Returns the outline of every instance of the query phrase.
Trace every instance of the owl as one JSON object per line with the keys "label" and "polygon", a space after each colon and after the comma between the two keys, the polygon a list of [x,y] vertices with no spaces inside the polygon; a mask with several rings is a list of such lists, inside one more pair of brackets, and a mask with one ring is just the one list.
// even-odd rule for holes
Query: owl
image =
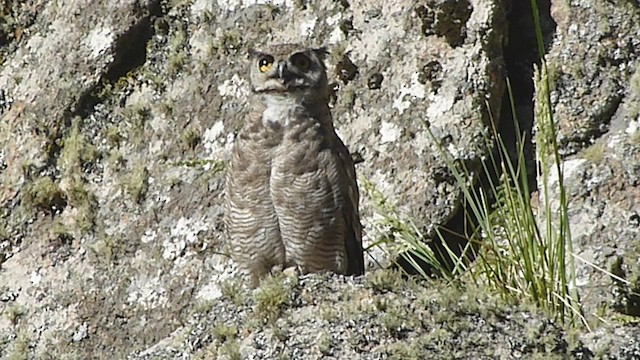
{"label": "owl", "polygon": [[252,286],[256,286],[262,276],[277,270],[294,267],[303,273],[329,271],[347,275],[360,275],[364,273],[364,262],[358,205],[359,195],[354,165],[348,150],[335,131],[328,103],[329,90],[324,62],[325,49],[313,49],[295,44],[280,44],[259,51],[249,50],[250,65],[249,76],[251,87],[250,104],[251,110],[235,140],[227,175],[225,194],[225,225],[233,259],[250,275]]}

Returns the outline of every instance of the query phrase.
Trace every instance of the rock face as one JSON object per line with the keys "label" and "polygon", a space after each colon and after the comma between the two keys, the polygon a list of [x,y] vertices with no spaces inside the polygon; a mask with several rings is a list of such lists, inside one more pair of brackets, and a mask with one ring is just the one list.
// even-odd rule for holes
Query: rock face
{"label": "rock face", "polygon": [[[637,68],[640,45],[638,3],[633,1],[616,4],[597,4],[589,2],[580,5],[570,6],[563,2],[557,1],[552,4],[551,13],[557,25],[557,35],[554,39],[548,55],[550,69],[555,87],[553,94],[554,109],[559,121],[560,139],[566,154],[572,154],[592,144],[594,140],[609,132],[616,125],[611,123],[626,100],[635,91],[630,81]],[[627,122],[634,120],[634,115],[630,114]]]}
{"label": "rock face", "polygon": [[[548,64],[554,86],[551,96],[559,130],[559,139],[566,157],[564,165],[569,203],[570,220],[579,286],[585,313],[591,316],[613,310],[634,316],[640,316],[640,184],[640,6],[632,1],[615,4],[589,2],[571,7],[562,2],[553,2],[550,12],[557,24],[557,32],[548,55]],[[619,278],[608,276],[596,268],[604,269]]]}
{"label": "rock face", "polygon": [[[497,119],[504,90],[502,48],[506,38],[504,3],[498,0],[362,1],[93,1],[5,1],[0,11],[0,328],[0,356],[16,358],[114,358],[164,356],[214,356],[204,352],[232,337],[241,339],[242,356],[285,354],[272,346],[302,346],[314,327],[303,329],[314,309],[308,297],[318,293],[317,302],[333,303],[332,293],[352,294],[337,300],[354,312],[359,328],[394,306],[399,309],[398,296],[379,297],[374,272],[368,284],[335,276],[312,276],[287,290],[293,300],[268,304],[298,307],[296,316],[284,318],[289,327],[287,334],[261,324],[241,326],[252,301],[234,301],[236,270],[226,254],[221,231],[223,178],[229,149],[247,111],[246,53],[249,48],[276,42],[301,42],[329,48],[329,75],[335,90],[333,110],[336,126],[345,143],[365,161],[356,166],[361,182],[365,246],[380,237],[371,189],[375,189],[400,213],[426,228],[451,218],[461,197],[426,130],[431,130],[438,142],[473,169],[486,152],[483,136],[492,119]],[[622,278],[638,273],[638,171],[640,167],[638,117],[638,52],[638,8],[633,1],[583,7],[577,16],[608,25],[596,34],[578,29],[588,22],[569,18],[575,8],[557,3],[553,13],[559,26],[549,58],[562,70],[554,97],[565,137],[585,148],[590,135],[601,145],[604,161],[581,160],[574,196],[593,206],[576,209],[575,219],[597,219],[598,225],[574,232],[583,255],[594,254],[597,265],[615,260]],[[318,348],[307,356],[360,357],[373,349],[331,333],[336,318],[329,314],[322,325],[329,345],[340,343],[341,353]],[[369,331],[365,342],[388,330],[394,334],[377,342],[401,342],[407,330],[390,318],[388,326]],[[461,340],[450,342],[461,358],[473,358],[476,345]],[[634,313],[633,286],[620,286],[627,313]],[[420,334],[434,329],[423,324],[408,337],[426,346],[431,339]],[[382,347],[380,356],[410,357],[406,349]],[[514,332],[515,345],[532,346],[522,330]],[[468,319],[477,325],[495,318],[492,311]],[[422,302],[420,311],[438,312],[437,300]],[[541,320],[533,320],[536,330],[560,331]],[[209,308],[237,309],[237,319]],[[607,229],[606,253],[595,244]],[[575,73],[568,59],[590,65]],[[566,355],[564,340],[558,340],[558,353]],[[359,307],[350,308],[357,293],[372,300],[355,299]],[[381,251],[371,250],[372,256],[384,263]],[[574,43],[576,58],[564,49]],[[233,326],[255,334],[233,333]],[[604,126],[594,125],[592,119],[605,119]],[[592,80],[605,85],[595,92]],[[494,353],[508,359],[503,347]],[[231,347],[220,356],[236,354]],[[518,313],[518,325],[527,322]],[[214,340],[203,329],[214,331]],[[595,303],[607,298],[601,293]]]}
{"label": "rock face", "polygon": [[[287,358],[296,359],[437,359],[454,357],[465,359],[556,358],[580,358],[589,354],[589,350],[578,343],[572,343],[560,328],[540,315],[532,314],[512,306],[508,307],[498,299],[475,289],[458,290],[430,283],[416,283],[402,280],[398,274],[387,274],[381,271],[345,284],[334,275],[321,275],[313,274],[297,279],[279,279],[268,281],[252,299],[248,294],[240,292],[232,296],[225,295],[188,321],[188,325],[171,336],[162,344],[133,355],[131,359],[171,359],[182,358],[195,353],[195,358],[212,359],[254,358],[261,359]],[[274,302],[265,299],[279,299]]]}
{"label": "rock face", "polygon": [[[0,76],[2,122],[0,126],[1,204],[0,236],[5,257],[0,282],[9,301],[2,306],[20,315],[0,321],[2,333],[33,345],[33,354],[66,353],[70,346],[76,355],[113,354],[119,357],[153,343],[173,332],[198,302],[220,296],[219,281],[234,274],[233,264],[229,264],[221,238],[221,194],[228,151],[247,111],[246,53],[249,48],[275,42],[303,42],[330,47],[329,75],[336,88],[333,110],[338,130],[350,149],[363,157],[358,175],[380,190],[390,202],[425,226],[449,218],[459,196],[452,184],[433,176],[437,166],[432,145],[424,130],[428,127],[466,162],[477,163],[484,150],[479,141],[490,116],[486,104],[498,108],[503,91],[501,52],[504,23],[499,1],[434,1],[421,4],[405,1],[348,2],[327,0],[316,2],[191,1],[187,2],[141,1],[102,2],[12,3],[6,10]],[[374,214],[365,196],[362,206],[369,244],[377,235],[370,225]]]}

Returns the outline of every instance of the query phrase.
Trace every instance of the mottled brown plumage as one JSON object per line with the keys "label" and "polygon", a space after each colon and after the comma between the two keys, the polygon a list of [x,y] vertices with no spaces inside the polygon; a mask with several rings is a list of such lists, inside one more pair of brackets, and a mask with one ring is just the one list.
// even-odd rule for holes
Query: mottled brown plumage
{"label": "mottled brown plumage", "polygon": [[250,76],[252,91],[251,102],[252,110],[236,139],[228,172],[226,190],[226,228],[234,259],[248,272],[255,287],[259,278],[273,270],[295,266],[303,272],[333,271],[340,274],[359,275],[364,273],[364,266],[358,205],[359,197],[354,166],[347,148],[335,132],[328,104],[328,87],[322,49],[310,49],[294,44],[274,45],[265,51],[251,51]]}

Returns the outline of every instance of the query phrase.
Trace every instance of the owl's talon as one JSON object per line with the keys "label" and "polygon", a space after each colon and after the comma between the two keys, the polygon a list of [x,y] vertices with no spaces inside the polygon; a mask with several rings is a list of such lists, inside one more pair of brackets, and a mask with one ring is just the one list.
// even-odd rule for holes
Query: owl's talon
{"label": "owl's talon", "polygon": [[281,272],[287,277],[296,277],[300,276],[302,272],[299,266],[292,266],[290,267],[286,268]]}
{"label": "owl's talon", "polygon": [[275,265],[271,268],[270,273],[271,275],[275,275],[283,272],[283,265]]}

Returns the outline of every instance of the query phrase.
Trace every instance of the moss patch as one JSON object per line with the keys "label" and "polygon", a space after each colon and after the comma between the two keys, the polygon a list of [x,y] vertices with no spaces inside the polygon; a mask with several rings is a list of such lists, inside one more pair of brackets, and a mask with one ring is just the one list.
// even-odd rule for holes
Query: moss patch
{"label": "moss patch", "polygon": [[23,192],[23,203],[26,208],[40,210],[52,213],[63,210],[67,204],[66,197],[58,185],[49,177],[41,177],[30,183],[29,182]]}
{"label": "moss patch", "polygon": [[96,147],[87,141],[81,132],[80,129],[82,122],[79,118],[73,120],[74,124],[70,133],[62,142],[62,150],[60,156],[59,165],[67,176],[74,174],[80,171],[86,166],[93,164],[99,157],[99,153]]}
{"label": "moss patch", "polygon": [[149,186],[149,171],[144,165],[140,164],[134,168],[131,174],[124,179],[123,186],[126,191],[136,203],[141,203],[147,193]]}
{"label": "moss patch", "polygon": [[291,284],[286,283],[287,278],[283,276],[266,277],[262,282],[261,286],[255,297],[255,312],[257,317],[264,319],[267,323],[272,323],[278,318],[289,303],[289,297],[291,293]]}

